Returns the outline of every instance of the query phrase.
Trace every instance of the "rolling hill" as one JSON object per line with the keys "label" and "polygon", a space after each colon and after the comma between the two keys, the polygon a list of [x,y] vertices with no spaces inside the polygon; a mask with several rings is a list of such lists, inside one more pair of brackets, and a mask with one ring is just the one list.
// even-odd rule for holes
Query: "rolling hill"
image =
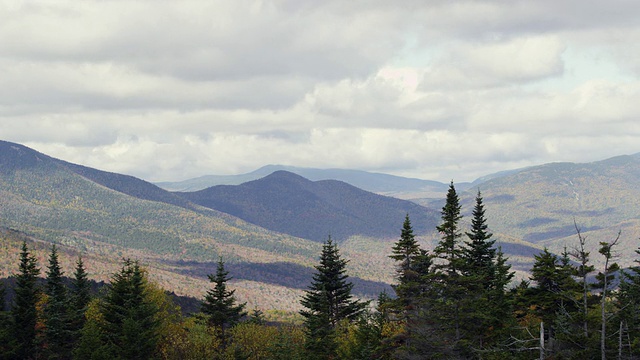
{"label": "rolling hill", "polygon": [[395,238],[398,234],[398,224],[402,223],[406,214],[416,219],[414,229],[417,233],[433,232],[439,218],[438,213],[408,201],[379,195],[365,191],[343,182],[334,180],[311,181],[293,173],[285,171],[277,171],[265,177],[239,185],[220,185],[196,192],[176,193],[189,201],[222,212],[227,213],[264,228],[302,238],[323,242],[329,236],[339,241],[358,235],[382,238]]}
{"label": "rolling hill", "polygon": [[[386,174],[346,169],[321,169],[276,165],[267,165],[249,173],[237,175],[209,175],[177,182],[160,182],[155,185],[170,191],[187,192],[193,192],[219,185],[238,185],[265,177],[277,171],[287,171],[301,176],[312,181],[329,180],[338,180],[367,191],[379,194],[397,197],[403,199],[430,198],[439,198],[444,196],[448,188],[448,184],[435,181],[403,177]],[[466,183],[459,183],[458,188],[462,190],[467,188],[472,184]]]}
{"label": "rolling hill", "polygon": [[[270,231],[227,214],[199,206],[142,180],[127,176],[100,171],[64,162],[17,144],[0,142],[0,226],[23,235],[39,250],[40,259],[45,259],[42,250],[49,243],[57,243],[69,262],[79,253],[91,260],[86,264],[93,277],[99,280],[106,280],[110,272],[116,269],[122,257],[134,257],[146,264],[164,287],[182,295],[200,297],[208,287],[206,273],[214,271],[216,262],[220,256],[233,268],[243,270],[235,283],[240,299],[265,309],[296,309],[302,291],[299,284],[310,274],[322,247],[316,242]],[[374,273],[370,272],[361,279],[354,277],[357,293],[372,297],[389,285],[380,282]],[[11,268],[19,243],[7,241],[5,236],[0,272],[4,276],[14,272]],[[300,269],[300,274],[289,281],[285,279],[277,283],[268,283],[263,279],[276,278],[283,268]]]}
{"label": "rolling hill", "polygon": [[[600,241],[609,241],[613,239],[618,230],[622,230],[621,238],[627,246],[620,248],[619,261],[628,266],[636,255],[632,251],[638,247],[640,211],[640,154],[616,157],[589,163],[551,163],[528,168],[496,178],[490,179],[479,185],[485,200],[490,225],[494,231],[506,234],[540,246],[546,246],[559,253],[566,244],[570,250],[577,239],[575,224],[580,228],[582,233],[588,236],[594,260],[598,258],[596,247]],[[471,202],[475,190],[471,190],[463,196],[466,202]]]}
{"label": "rolling hill", "polygon": [[[372,193],[338,180],[311,180],[287,171],[270,172],[261,178],[238,185],[217,186],[198,191],[173,193],[135,177],[97,170],[56,159],[18,144],[0,142],[0,227],[23,234],[44,259],[49,243],[57,243],[70,258],[82,254],[92,261],[94,279],[106,281],[123,256],[136,257],[147,265],[161,285],[181,295],[202,296],[208,285],[206,274],[214,269],[217,258],[222,256],[236,276],[233,284],[241,300],[266,309],[295,310],[299,305],[298,300],[320,252],[320,243],[329,235],[339,240],[358,294],[371,297],[393,281],[393,264],[388,257],[393,242],[397,239],[405,214],[409,213],[420,241],[431,247],[438,238],[435,227],[439,220],[439,213],[411,202]],[[625,267],[634,259],[640,233],[640,155],[630,155],[585,164],[553,163],[488,176],[467,191],[461,191],[464,218],[461,228],[466,229],[477,188],[483,190],[489,227],[522,278],[530,268],[532,256],[545,246],[558,253],[575,241],[574,219],[588,239],[593,261],[598,262],[597,248],[599,241],[608,241],[622,230],[619,262]],[[9,275],[19,242],[4,240],[0,255],[0,276]],[[443,199],[437,199],[432,209],[439,209]]]}

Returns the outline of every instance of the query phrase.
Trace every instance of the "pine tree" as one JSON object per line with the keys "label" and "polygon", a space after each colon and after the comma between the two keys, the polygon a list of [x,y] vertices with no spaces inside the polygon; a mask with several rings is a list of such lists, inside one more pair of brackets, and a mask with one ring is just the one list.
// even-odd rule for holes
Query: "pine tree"
{"label": "pine tree", "polygon": [[146,289],[147,281],[145,274],[137,262],[125,258],[121,270],[113,275],[107,294],[101,303],[101,311],[104,321],[102,325],[105,338],[103,343],[108,345],[117,356],[127,359],[146,359],[153,358],[159,338],[158,329],[158,323],[156,316],[159,308],[148,298]]}
{"label": "pine tree", "polygon": [[227,290],[227,283],[230,279],[229,272],[224,269],[224,262],[220,259],[218,262],[215,275],[208,275],[209,280],[214,284],[213,288],[208,290],[205,296],[201,311],[206,315],[207,323],[216,330],[224,347],[226,343],[226,330],[238,322],[243,317],[247,315],[244,310],[246,303],[236,305],[235,290]]}
{"label": "pine tree", "polygon": [[347,261],[341,258],[337,247],[329,237],[323,247],[320,259],[320,264],[315,267],[316,271],[313,276],[312,282],[302,299],[301,304],[305,309],[299,312],[304,318],[307,340],[305,345],[312,356],[318,359],[327,359],[335,356],[336,345],[333,339],[336,327],[341,320],[354,321],[364,310],[367,304],[353,299],[351,293],[353,284],[347,280],[346,269]]}
{"label": "pine tree", "polygon": [[36,283],[40,270],[37,266],[37,260],[30,252],[25,242],[23,242],[20,255],[19,273],[15,275],[16,283],[14,304],[12,308],[14,338],[17,342],[16,356],[20,359],[32,359],[36,357],[37,352],[36,335],[37,311],[36,306],[40,297],[40,290]]}
{"label": "pine tree", "polygon": [[68,295],[67,290],[62,280],[63,273],[60,266],[56,246],[52,245],[46,276],[45,292],[47,296],[47,303],[44,309],[44,320],[45,326],[44,335],[46,346],[46,354],[49,359],[71,359],[71,336]]}

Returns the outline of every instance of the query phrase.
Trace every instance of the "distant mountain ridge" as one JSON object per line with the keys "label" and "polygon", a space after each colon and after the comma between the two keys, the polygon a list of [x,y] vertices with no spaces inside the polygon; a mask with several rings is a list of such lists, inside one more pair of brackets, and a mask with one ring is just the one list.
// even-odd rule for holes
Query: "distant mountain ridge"
{"label": "distant mountain ridge", "polygon": [[[552,251],[561,252],[564,246],[574,246],[576,239],[576,224],[587,237],[593,259],[598,259],[597,248],[599,241],[609,241],[618,231],[622,229],[621,254],[619,261],[628,264],[635,255],[633,251],[640,245],[637,240],[640,236],[640,154],[618,156],[604,160],[587,163],[575,163],[559,162],[530,167],[508,175],[488,180],[480,186],[485,202],[490,225],[494,231],[508,234],[531,243],[549,247]],[[468,203],[472,201],[473,189],[464,195]]]}
{"label": "distant mountain ridge", "polygon": [[238,185],[221,185],[194,192],[175,193],[191,202],[232,215],[265,228],[298,237],[319,241],[325,241],[329,235],[338,241],[357,235],[392,238],[398,236],[398,224],[402,223],[406,214],[416,219],[414,230],[418,233],[433,232],[439,217],[438,213],[408,201],[374,194],[337,180],[312,181],[291,172],[278,170],[263,178]]}
{"label": "distant mountain ridge", "polygon": [[[317,259],[321,241],[330,235],[345,240],[341,243],[361,278],[356,282],[370,289],[376,289],[393,281],[393,267],[388,257],[390,245],[399,235],[405,213],[409,213],[415,230],[428,245],[440,238],[435,229],[439,216],[438,212],[403,200],[377,195],[337,180],[310,180],[294,173],[265,168],[266,176],[236,186],[221,186],[188,193],[171,193],[155,185],[134,177],[97,170],[56,159],[18,144],[0,141],[0,226],[21,231],[36,239],[117,261],[124,255],[141,256],[152,266],[163,271],[168,283],[178,278],[177,285],[207,283],[202,273],[221,256],[243,274],[237,279],[245,283],[242,291],[261,291],[261,298],[277,303],[285,293],[300,291],[304,276],[291,277],[295,285],[282,277],[285,268],[297,269],[306,274]],[[496,239],[519,270],[529,271],[532,255],[545,246],[558,254],[575,240],[574,220],[588,238],[593,261],[598,262],[598,242],[608,240],[622,229],[619,264],[630,265],[640,236],[640,154],[634,154],[588,163],[551,163],[487,176],[479,186],[484,198],[488,224]],[[456,183],[465,215],[461,229],[466,231],[478,183],[468,190]],[[196,285],[188,285],[187,291],[197,291]],[[293,300],[287,306],[298,306]]]}
{"label": "distant mountain ridge", "polygon": [[[401,198],[424,197],[440,197],[446,193],[449,184],[436,181],[402,177],[388,174],[346,169],[322,169],[277,165],[267,165],[246,174],[234,175],[209,175],[177,182],[160,182],[155,184],[166,190],[182,192],[193,192],[219,185],[237,185],[262,178],[277,171],[287,171],[301,176],[312,181],[329,180],[338,180],[367,191]],[[463,190],[472,184],[466,183],[455,184],[459,189]]]}

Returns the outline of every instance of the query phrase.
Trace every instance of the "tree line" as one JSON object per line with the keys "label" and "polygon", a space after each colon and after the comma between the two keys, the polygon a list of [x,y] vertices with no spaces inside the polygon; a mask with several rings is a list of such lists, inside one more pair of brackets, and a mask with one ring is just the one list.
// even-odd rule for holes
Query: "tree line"
{"label": "tree line", "polygon": [[329,238],[324,244],[310,284],[300,301],[302,324],[267,323],[261,310],[247,311],[245,303],[239,303],[228,283],[231,278],[222,259],[218,261],[215,273],[208,275],[211,285],[201,301],[200,313],[185,316],[162,288],[150,280],[146,270],[137,261],[125,259],[105,290],[92,297],[82,257],[78,258],[70,286],[65,285],[56,246],[52,245],[43,287],[36,282],[41,270],[26,244],[22,245],[14,286],[15,296],[10,308],[5,305],[5,289],[0,288],[0,359],[338,359],[640,359],[640,265],[622,270],[613,260],[620,235],[607,242],[600,242],[599,253],[605,264],[600,270],[591,265],[585,238],[576,224],[578,242],[558,256],[545,249],[535,257],[530,279],[513,284],[514,273],[489,230],[481,192],[477,193],[469,230],[461,229],[462,209],[457,192],[451,182],[441,214],[440,239],[432,251],[425,250],[416,239],[409,214],[405,218],[400,235],[389,255],[397,264],[392,294],[380,293],[375,303],[355,298],[346,272],[348,261],[341,257],[337,244]]}

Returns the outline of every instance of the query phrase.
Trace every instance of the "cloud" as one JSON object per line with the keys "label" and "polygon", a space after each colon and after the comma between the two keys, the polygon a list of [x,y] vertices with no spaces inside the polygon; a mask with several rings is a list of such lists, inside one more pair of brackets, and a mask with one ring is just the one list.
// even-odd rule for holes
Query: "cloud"
{"label": "cloud", "polygon": [[303,166],[356,168],[440,180],[469,180],[495,171],[553,161],[590,161],[624,153],[638,153],[639,81],[638,4],[629,1],[597,2],[544,0],[535,2],[475,1],[301,1],[296,0],[136,1],[1,2],[0,4],[0,68],[0,138],[26,144],[65,160],[154,180],[177,180],[200,175],[246,172],[269,163]]}

